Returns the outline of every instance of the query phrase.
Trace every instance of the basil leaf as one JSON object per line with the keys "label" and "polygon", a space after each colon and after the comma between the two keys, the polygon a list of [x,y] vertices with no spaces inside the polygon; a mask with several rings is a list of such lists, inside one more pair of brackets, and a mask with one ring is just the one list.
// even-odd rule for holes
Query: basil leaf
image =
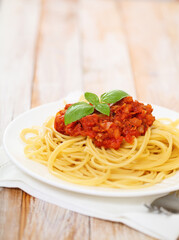
{"label": "basil leaf", "polygon": [[86,91],[84,95],[86,100],[90,103],[94,105],[98,104],[99,103],[99,99],[97,95],[93,93],[87,92]]}
{"label": "basil leaf", "polygon": [[110,106],[109,108],[108,104],[104,103],[100,103],[96,105],[95,108],[97,111],[108,116],[110,115]]}
{"label": "basil leaf", "polygon": [[127,93],[121,90],[113,90],[109,92],[107,92],[101,95],[101,101],[107,103],[115,103],[119,101],[125,97],[129,96]]}
{"label": "basil leaf", "polygon": [[82,117],[92,114],[94,111],[94,107],[88,104],[88,103],[83,102],[80,102],[76,103],[70,106],[67,110],[64,117],[65,123],[65,125],[67,125],[82,118]]}

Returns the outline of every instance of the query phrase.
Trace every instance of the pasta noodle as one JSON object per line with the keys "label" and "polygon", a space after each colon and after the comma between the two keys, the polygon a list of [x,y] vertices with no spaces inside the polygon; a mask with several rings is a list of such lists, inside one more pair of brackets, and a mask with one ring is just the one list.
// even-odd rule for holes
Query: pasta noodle
{"label": "pasta noodle", "polygon": [[47,166],[50,173],[63,180],[77,184],[95,186],[128,189],[133,189],[151,186],[175,174],[179,167],[179,130],[177,127],[179,120],[174,121],[174,122],[168,119],[156,120],[151,127],[149,127],[145,135],[134,139],[133,144],[130,144],[124,141],[123,142],[118,150],[112,149],[99,148],[94,145],[92,139],[88,137],[80,136],[75,137],[64,135],[55,130],[54,125],[54,117],[51,117],[44,123],[42,127],[35,127],[22,130],[20,137],[26,145],[24,151],[26,157]]}

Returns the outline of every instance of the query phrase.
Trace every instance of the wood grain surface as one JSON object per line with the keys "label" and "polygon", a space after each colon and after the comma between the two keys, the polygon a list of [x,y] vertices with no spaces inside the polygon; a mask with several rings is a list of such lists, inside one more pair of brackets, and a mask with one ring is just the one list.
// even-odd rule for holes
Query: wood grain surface
{"label": "wood grain surface", "polygon": [[[99,94],[111,89],[122,89],[141,100],[164,106],[179,111],[179,5],[178,1],[149,1],[88,0],[0,0],[0,7],[0,145],[2,142],[2,138],[5,128],[12,119],[29,108],[60,99],[70,92],[78,90],[91,91]],[[34,198],[18,189],[5,189],[0,189],[0,239],[4,240],[29,239],[92,240],[149,240],[154,239],[130,228],[125,225],[101,220],[81,215]]]}

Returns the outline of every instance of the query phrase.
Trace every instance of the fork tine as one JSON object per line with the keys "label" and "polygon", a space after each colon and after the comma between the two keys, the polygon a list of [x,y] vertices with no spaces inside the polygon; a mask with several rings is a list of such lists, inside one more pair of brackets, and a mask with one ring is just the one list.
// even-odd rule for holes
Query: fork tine
{"label": "fork tine", "polygon": [[158,213],[164,213],[166,214],[168,212],[177,214],[178,212],[179,214],[179,191],[178,191],[176,192],[175,192],[163,197],[161,197],[153,201],[150,206],[148,206],[144,205],[150,210],[148,211],[158,211]]}

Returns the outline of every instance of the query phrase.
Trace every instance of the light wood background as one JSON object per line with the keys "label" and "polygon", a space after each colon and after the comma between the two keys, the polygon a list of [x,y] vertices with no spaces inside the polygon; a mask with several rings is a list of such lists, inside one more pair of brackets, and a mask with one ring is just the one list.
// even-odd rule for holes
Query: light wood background
{"label": "light wood background", "polygon": [[[8,123],[19,114],[32,107],[62,98],[71,91],[78,90],[91,91],[99,94],[111,89],[122,89],[141,100],[170,108],[179,111],[179,1],[132,0],[128,1],[110,0],[6,0],[0,0],[0,140],[1,144],[4,130]],[[84,216],[39,200],[32,197],[18,189],[9,190],[4,188],[0,192],[0,240],[32,239],[93,240],[149,240],[153,239],[122,224],[110,222]]]}

